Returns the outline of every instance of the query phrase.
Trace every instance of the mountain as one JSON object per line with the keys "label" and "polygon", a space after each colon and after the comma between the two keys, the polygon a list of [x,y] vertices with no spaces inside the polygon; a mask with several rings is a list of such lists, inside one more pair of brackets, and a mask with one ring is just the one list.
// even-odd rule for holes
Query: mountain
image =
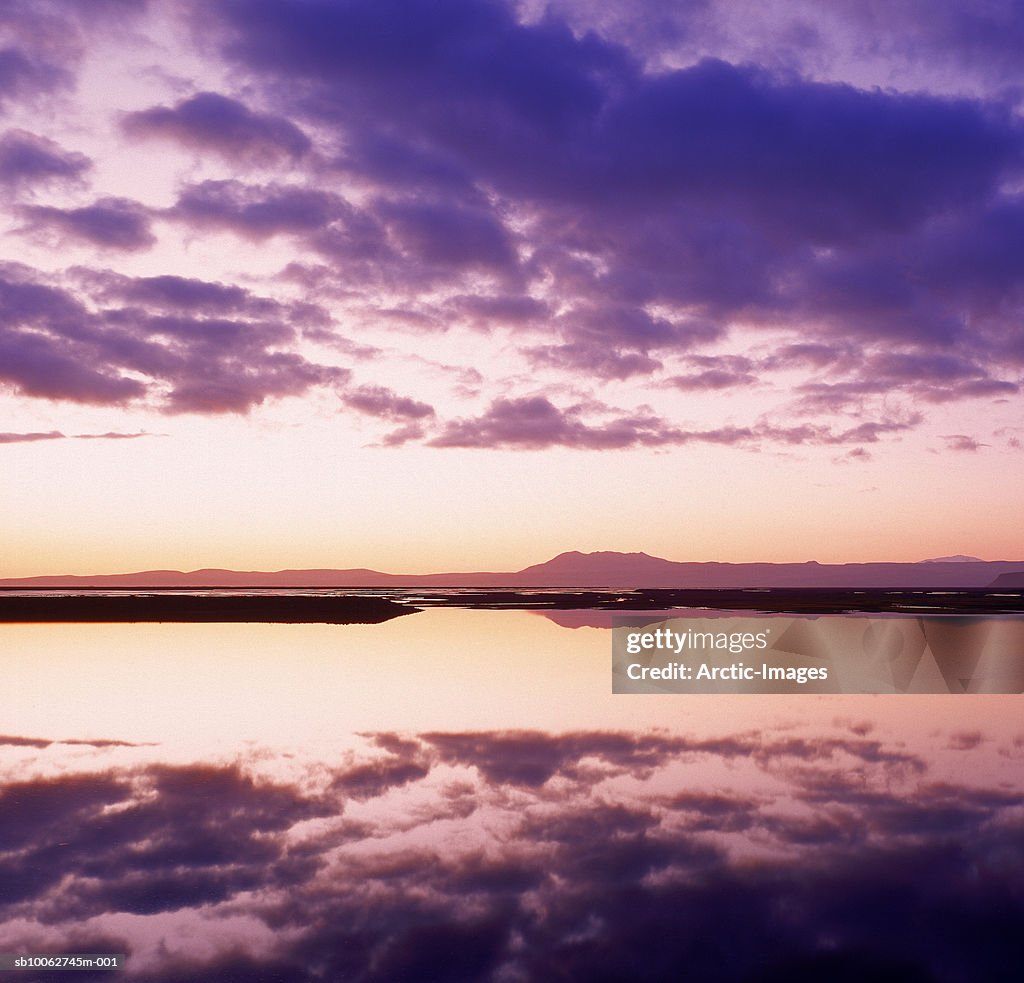
{"label": "mountain", "polygon": [[977,557],[959,554],[941,557],[926,559],[919,562],[926,563],[935,563],[984,562]]}
{"label": "mountain", "polygon": [[310,587],[315,588],[453,588],[457,587],[550,588],[617,588],[655,587],[732,589],[785,587],[929,589],[984,588],[1003,575],[1020,573],[1024,561],[983,561],[971,558],[949,557],[913,563],[821,564],[811,560],[804,563],[752,563],[678,562],[641,553],[571,551],[515,572],[442,573],[415,575],[385,573],[365,568],[286,570],[271,572],[207,568],[190,572],[155,570],[126,574],[82,576],[60,575],[0,580],[0,587],[87,588],[251,587],[256,588]]}
{"label": "mountain", "polygon": [[996,577],[989,586],[995,589],[1004,589],[1019,590],[1024,589],[1024,571],[1019,564],[1018,569],[1014,571],[1005,572]]}
{"label": "mountain", "polygon": [[1020,562],[944,558],[920,563],[889,563],[821,564],[813,560],[802,563],[758,563],[676,562],[642,553],[589,553],[569,552],[511,575],[516,586],[583,587],[658,587],[730,589],[786,587],[801,588],[879,588],[926,589],[985,588],[995,576],[1022,569]]}

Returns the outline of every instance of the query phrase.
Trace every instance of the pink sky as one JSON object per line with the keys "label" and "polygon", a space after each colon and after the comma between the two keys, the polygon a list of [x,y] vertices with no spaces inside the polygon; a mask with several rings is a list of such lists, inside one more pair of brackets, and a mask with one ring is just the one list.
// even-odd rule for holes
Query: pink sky
{"label": "pink sky", "polygon": [[309,6],[301,17],[279,3],[17,2],[0,12],[0,453],[4,543],[0,576],[203,568],[369,567],[398,572],[520,568],[568,549],[643,551],[679,560],[906,561],[957,553],[1004,560],[1024,556],[1021,384],[1024,214],[1018,64],[991,23],[986,58],[974,58],[953,14],[934,13],[917,32],[912,0],[894,7],[882,41],[856,5],[829,12],[792,0],[772,11],[709,2],[699,20],[646,4],[516,6],[414,5],[397,21],[386,5]]}

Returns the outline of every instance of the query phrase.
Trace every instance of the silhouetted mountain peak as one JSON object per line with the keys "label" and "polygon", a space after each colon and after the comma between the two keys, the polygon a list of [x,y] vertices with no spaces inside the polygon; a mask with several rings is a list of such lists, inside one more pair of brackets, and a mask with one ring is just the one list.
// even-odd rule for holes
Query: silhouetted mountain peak
{"label": "silhouetted mountain peak", "polygon": [[[599,551],[584,553],[573,549],[516,572],[477,572],[421,574],[392,574],[369,569],[303,569],[268,572],[207,568],[188,572],[152,570],[139,573],[86,576],[41,576],[0,580],[0,588],[24,587],[109,588],[239,587],[273,588],[318,587],[337,589],[378,587],[455,588],[475,587],[596,589],[669,588],[756,589],[775,588],[877,588],[881,587],[931,589],[986,587],[1002,573],[1020,577],[1021,561],[979,561],[969,557],[949,557],[915,563],[873,563],[823,564],[813,560],[797,563],[676,562],[642,552]],[[1015,580],[998,582],[1000,586],[1017,584]]]}
{"label": "silhouetted mountain peak", "polygon": [[634,568],[640,565],[655,565],[660,567],[674,562],[663,558],[652,556],[644,552],[597,551],[586,553],[574,550],[561,553],[546,561],[525,568],[518,572],[549,570],[556,571],[572,569],[587,570],[598,570],[617,569],[625,567]]}

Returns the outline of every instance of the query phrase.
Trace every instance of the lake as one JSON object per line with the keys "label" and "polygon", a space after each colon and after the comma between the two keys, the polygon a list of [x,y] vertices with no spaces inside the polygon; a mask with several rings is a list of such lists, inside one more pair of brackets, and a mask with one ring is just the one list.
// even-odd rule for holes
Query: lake
{"label": "lake", "polygon": [[766,980],[835,978],[843,965],[877,980],[978,980],[1021,962],[1020,922],[1024,876],[1024,737],[1019,696],[612,695],[610,633],[571,613],[434,608],[377,625],[20,624],[0,626],[5,685],[0,730],[0,952],[127,953],[127,969],[75,977],[130,980],[424,980]]}

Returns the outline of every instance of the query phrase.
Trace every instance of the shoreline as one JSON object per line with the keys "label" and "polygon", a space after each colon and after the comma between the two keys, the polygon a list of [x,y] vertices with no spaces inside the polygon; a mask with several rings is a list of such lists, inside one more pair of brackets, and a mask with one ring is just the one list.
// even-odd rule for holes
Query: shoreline
{"label": "shoreline", "polygon": [[94,596],[76,593],[56,596],[0,596],[0,623],[125,623],[148,622],[203,623],[289,623],[375,624],[417,612],[418,608],[383,598],[350,596],[330,597],[294,595],[249,595],[128,594],[121,596],[100,595]]}
{"label": "shoreline", "polygon": [[211,593],[196,591],[118,588],[115,592],[85,589],[63,593],[48,590],[8,592],[0,588],[0,623],[50,622],[309,623],[346,624],[374,624],[429,608],[547,611],[586,610],[626,614],[681,608],[697,610],[800,614],[894,614],[910,616],[941,615],[980,616],[1024,613],[1024,591],[980,589],[948,591],[805,588],[744,589],[652,588],[629,590],[439,590],[429,591],[395,590],[392,596],[349,594],[334,595],[289,593],[278,590]]}

